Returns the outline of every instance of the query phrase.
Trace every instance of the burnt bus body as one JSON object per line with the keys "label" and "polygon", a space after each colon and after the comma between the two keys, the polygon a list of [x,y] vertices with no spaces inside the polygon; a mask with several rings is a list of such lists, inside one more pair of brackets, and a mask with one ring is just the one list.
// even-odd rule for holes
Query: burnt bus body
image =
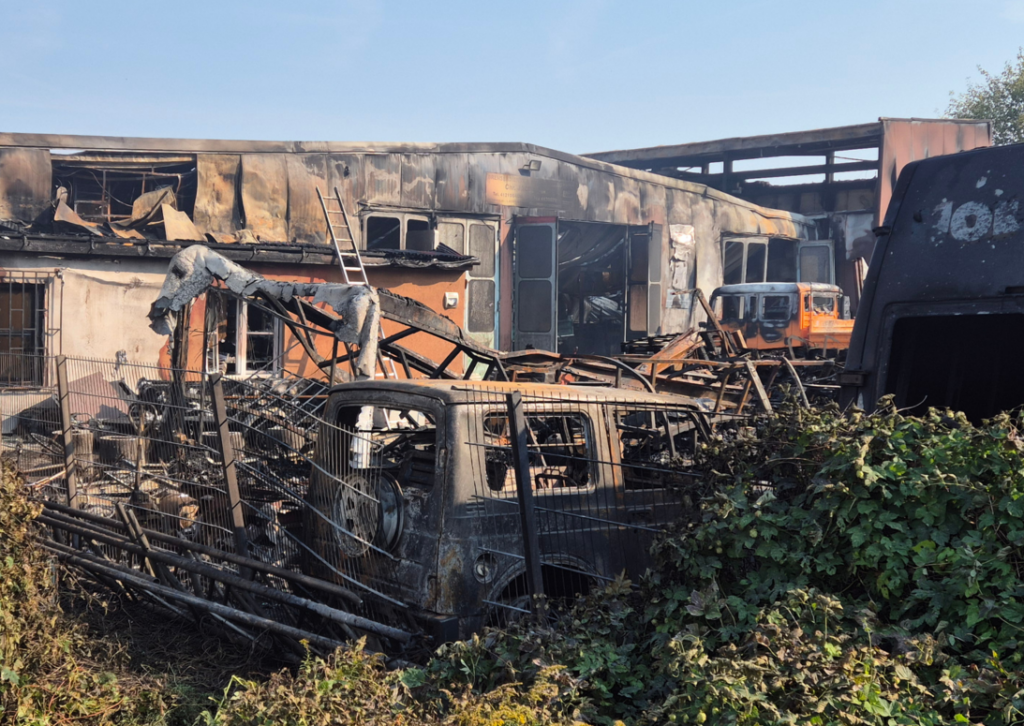
{"label": "burnt bus body", "polygon": [[902,170],[876,243],[852,337],[845,373],[841,377],[843,402],[872,410],[881,396],[892,393],[897,406],[919,414],[929,407],[959,409],[975,422],[1024,403],[1024,379],[1019,368],[1024,348],[1024,179],[1024,145],[1012,145],[931,158],[909,164]]}

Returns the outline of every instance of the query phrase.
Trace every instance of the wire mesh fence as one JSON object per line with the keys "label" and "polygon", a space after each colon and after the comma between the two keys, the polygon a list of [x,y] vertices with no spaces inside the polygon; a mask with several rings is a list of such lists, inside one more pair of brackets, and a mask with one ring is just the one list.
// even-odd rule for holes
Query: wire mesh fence
{"label": "wire mesh fence", "polygon": [[[359,557],[373,550],[380,502],[374,477],[379,446],[355,432],[326,424],[322,417],[328,391],[323,383],[285,376],[230,380],[196,371],[175,370],[125,361],[65,358],[54,363],[57,386],[32,392],[39,401],[2,390],[5,457],[48,502],[43,521],[68,536],[55,537],[54,548],[77,543],[64,557],[100,558],[93,567],[131,569],[177,591],[175,598],[199,597],[205,619],[222,617],[207,611],[215,604],[290,628],[316,628],[322,643],[335,644],[359,630],[402,641],[409,634],[361,617],[381,613],[363,601],[363,594],[405,605],[375,588]],[[346,438],[359,461],[326,455],[314,462],[315,441],[325,433],[334,442]],[[256,638],[261,630],[243,629],[230,618],[220,623],[234,637]],[[330,534],[334,547],[316,547],[312,533]],[[173,597],[159,604],[177,612]],[[151,556],[140,555],[141,536]],[[165,559],[154,569],[153,557]]]}
{"label": "wire mesh fence", "polygon": [[324,648],[360,634],[371,633],[383,648],[408,649],[425,632],[445,640],[537,610],[540,603],[563,604],[623,574],[634,579],[646,569],[650,544],[665,525],[694,512],[692,458],[698,442],[709,434],[716,415],[678,398],[596,387],[465,381],[348,383],[331,396],[326,383],[282,374],[238,379],[127,362],[65,358],[53,363],[58,386],[32,391],[41,400],[17,399],[2,391],[5,451],[47,502],[42,522],[52,528],[54,551],[111,582],[132,583],[167,610],[196,617],[234,638],[276,638],[292,650],[300,637]]}
{"label": "wire mesh fence", "polygon": [[[467,425],[464,439],[478,470],[470,495],[484,524],[477,559],[483,558],[499,574],[485,599],[492,622],[531,611],[531,595],[544,594],[550,606],[570,603],[575,598],[622,575],[635,579],[649,564],[648,551],[655,535],[667,524],[685,515],[694,478],[689,468],[696,441],[708,432],[709,422],[702,411],[641,395],[630,396],[606,389],[547,388],[547,392],[526,389],[513,400],[492,389],[466,387],[462,404]],[[526,444],[516,451],[516,437]]]}
{"label": "wire mesh fence", "polygon": [[2,430],[2,451],[4,458],[21,472],[27,483],[37,487],[62,487],[64,479],[64,456],[56,438],[61,429],[59,405],[57,401],[55,359],[51,356],[5,353],[0,355],[0,426]]}

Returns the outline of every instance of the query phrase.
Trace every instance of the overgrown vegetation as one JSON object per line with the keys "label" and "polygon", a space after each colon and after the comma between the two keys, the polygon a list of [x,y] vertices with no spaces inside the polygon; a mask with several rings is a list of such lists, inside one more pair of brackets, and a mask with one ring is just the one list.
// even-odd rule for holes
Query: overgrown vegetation
{"label": "overgrown vegetation", "polygon": [[690,722],[724,724],[932,724],[956,722],[998,724],[1024,723],[1024,676],[1020,650],[1024,597],[1024,440],[1019,419],[1004,415],[976,429],[961,416],[934,411],[926,419],[904,417],[889,408],[869,416],[792,409],[715,442],[702,452],[704,507],[701,519],[663,538],[657,546],[659,567],[634,589],[622,583],[580,605],[555,629],[539,631],[524,627],[469,643],[445,647],[428,670],[434,678],[460,679],[482,690],[513,680],[526,681],[542,665],[561,664],[576,681],[562,696],[588,720],[606,723],[616,719],[639,723]]}
{"label": "overgrown vegetation", "polygon": [[115,641],[90,636],[84,625],[66,617],[59,606],[56,583],[57,570],[36,544],[32,522],[39,508],[28,501],[19,487],[21,483],[5,469],[0,486],[0,712],[3,722],[42,726],[52,724],[153,723],[168,711],[161,681],[127,673],[125,653]]}
{"label": "overgrown vegetation", "polygon": [[[1019,644],[1024,623],[1024,421],[1007,414],[976,428],[959,415],[937,412],[911,419],[887,407],[870,416],[790,408],[750,427],[729,430],[700,453],[702,511],[699,520],[681,524],[656,544],[656,568],[638,583],[619,582],[579,603],[556,622],[540,626],[528,621],[441,648],[425,667],[389,671],[381,658],[351,648],[267,678],[236,677],[199,718],[208,725],[353,723],[466,725],[572,723],[848,724],[1024,723],[1024,668]],[[3,706],[37,706],[66,672],[52,652],[72,653],[77,665],[92,646],[74,639],[53,609],[39,611],[51,632],[29,635],[47,629],[12,605],[27,598],[52,600],[45,567],[19,528],[9,535],[10,522],[25,520],[31,512],[4,484],[3,546],[10,575],[3,585]],[[122,682],[106,683],[95,671],[73,688],[84,700],[125,699]],[[140,683],[136,719],[153,718],[172,701],[150,683]],[[72,696],[54,702],[61,710],[79,707]]]}

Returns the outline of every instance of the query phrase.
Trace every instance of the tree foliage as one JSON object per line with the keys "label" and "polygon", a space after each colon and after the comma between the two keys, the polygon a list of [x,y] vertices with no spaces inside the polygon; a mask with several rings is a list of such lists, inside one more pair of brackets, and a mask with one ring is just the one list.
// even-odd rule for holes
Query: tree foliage
{"label": "tree foliage", "polygon": [[992,74],[979,67],[982,80],[977,83],[971,83],[965,91],[959,94],[951,92],[949,104],[946,113],[946,118],[988,119],[993,122],[993,142],[997,145],[1024,142],[1024,48],[1020,48],[1015,61],[1007,63],[1000,74]]}

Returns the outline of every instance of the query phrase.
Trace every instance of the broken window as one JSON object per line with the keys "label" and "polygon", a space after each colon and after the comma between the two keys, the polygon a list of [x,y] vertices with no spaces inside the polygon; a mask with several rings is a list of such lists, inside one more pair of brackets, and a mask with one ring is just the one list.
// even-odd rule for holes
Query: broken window
{"label": "broken window", "polygon": [[337,427],[353,435],[346,441],[334,442],[334,446],[341,446],[344,450],[333,454],[345,460],[349,467],[359,469],[375,468],[390,473],[402,488],[409,486],[431,487],[435,484],[436,472],[437,428],[434,418],[425,411],[408,408],[390,408],[372,405],[354,405],[340,408],[336,420]]}
{"label": "broken window", "polygon": [[735,241],[727,241],[725,244],[723,270],[723,284],[727,285],[736,284],[741,284],[743,281],[744,243]]}
{"label": "broken window", "polygon": [[[882,368],[886,393],[895,394],[894,405],[915,415],[922,415],[928,407],[947,408],[963,412],[974,423],[1024,404],[1024,376],[1020,375],[1019,361],[1024,353],[1024,315],[1008,313],[977,314],[977,309],[971,308],[964,314],[954,314],[904,317],[897,319],[892,329],[892,345],[887,368]],[[951,343],[951,341],[969,341],[969,345]]]}
{"label": "broken window", "polygon": [[222,372],[228,375],[245,375],[257,372],[274,372],[279,369],[282,352],[283,329],[279,320],[269,312],[259,307],[211,292],[207,297],[208,314],[207,326],[211,330],[207,360],[208,370]]}
{"label": "broken window", "polygon": [[26,282],[24,277],[8,276],[0,280],[0,386],[42,386],[42,357],[45,352],[45,285],[37,282]]}
{"label": "broken window", "polygon": [[670,436],[677,437],[688,421],[684,421],[677,412],[665,411],[652,411],[618,410],[613,413],[619,441],[623,483],[626,489],[663,489],[671,482],[679,482],[681,477],[670,470],[678,466],[676,444],[682,442],[670,441]]}
{"label": "broken window", "polygon": [[[590,422],[582,413],[557,413],[527,412],[525,417],[527,426],[530,473],[534,491],[553,491],[585,488],[594,483],[590,465],[594,457]],[[507,414],[489,413],[484,416],[487,482],[490,490],[515,494],[516,490],[515,477],[511,459],[509,421]]]}
{"label": "broken window", "polygon": [[760,283],[766,280],[769,253],[768,246],[763,237],[747,240],[726,240],[724,244],[723,259],[723,284],[727,285],[747,283]]}
{"label": "broken window", "polygon": [[738,321],[743,319],[744,305],[744,300],[743,296],[727,295],[721,297],[721,319],[724,321]]}
{"label": "broken window", "polygon": [[463,224],[456,222],[439,222],[437,226],[437,240],[439,245],[444,245],[459,254],[464,254],[465,246],[465,232]]}
{"label": "broken window", "polygon": [[830,314],[834,312],[836,308],[836,296],[831,296],[814,295],[809,297],[811,308],[815,314]]}
{"label": "broken window", "polygon": [[415,218],[407,218],[406,223],[406,228],[405,249],[420,251],[432,251],[434,248],[434,233],[427,219]]}
{"label": "broken window", "polygon": [[109,222],[131,218],[134,199],[159,188],[168,188],[177,208],[191,215],[194,209],[197,186],[196,160],[194,155],[170,154],[131,154],[92,151],[69,153],[52,152],[54,185],[68,190],[68,205],[87,222]]}
{"label": "broken window", "polygon": [[813,283],[832,283],[830,247],[818,244],[820,245],[802,246],[799,253],[799,281]]}
{"label": "broken window", "polygon": [[787,295],[765,295],[762,299],[762,305],[761,320],[789,320],[791,316],[790,311],[790,297]]}
{"label": "broken window", "polygon": [[366,231],[364,248],[368,250],[396,250],[401,249],[401,220],[397,217],[373,215],[367,218],[365,227]]}
{"label": "broken window", "polygon": [[748,243],[747,248],[747,257],[745,279],[745,283],[760,283],[765,281],[765,272],[767,253],[767,245],[763,243]]}
{"label": "broken window", "polygon": [[797,282],[796,255],[797,243],[793,240],[774,238],[769,240],[768,247],[767,272],[766,282]]}

